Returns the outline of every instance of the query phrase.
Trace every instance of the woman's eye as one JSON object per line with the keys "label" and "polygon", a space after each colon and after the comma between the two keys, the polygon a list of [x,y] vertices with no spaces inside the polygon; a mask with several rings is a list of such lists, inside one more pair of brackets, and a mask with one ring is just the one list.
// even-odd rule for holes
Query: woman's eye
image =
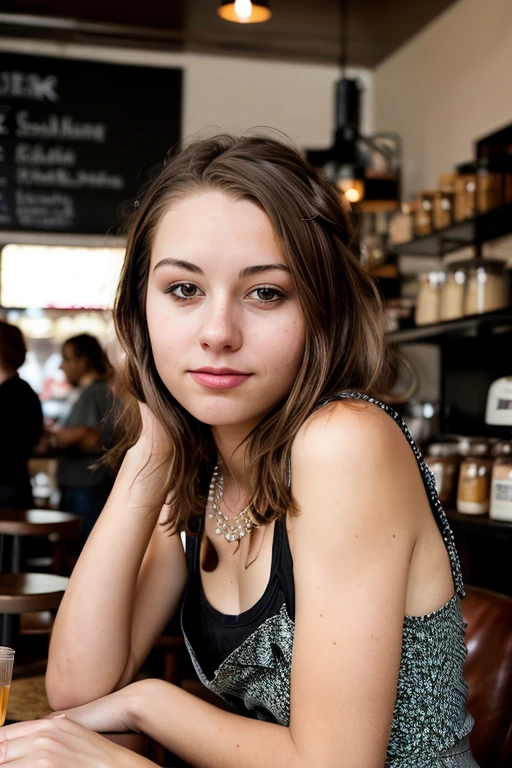
{"label": "woman's eye", "polygon": [[275,302],[286,297],[283,292],[271,286],[262,286],[254,290],[250,293],[256,294],[256,300],[257,300],[263,303],[270,303]]}
{"label": "woman's eye", "polygon": [[196,285],[189,283],[178,283],[180,284],[175,284],[166,289],[165,293],[169,293],[173,295],[176,299],[186,299],[195,298],[198,294],[198,288]]}

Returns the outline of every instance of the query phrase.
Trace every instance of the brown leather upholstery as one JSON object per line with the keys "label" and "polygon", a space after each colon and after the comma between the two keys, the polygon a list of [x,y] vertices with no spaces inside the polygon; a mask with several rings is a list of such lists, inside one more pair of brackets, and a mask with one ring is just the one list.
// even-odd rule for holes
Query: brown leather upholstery
{"label": "brown leather upholstery", "polygon": [[465,677],[470,687],[467,708],[476,721],[470,737],[472,752],[481,768],[511,768],[512,764],[512,599],[506,596],[475,587],[466,586],[466,598],[462,602],[464,618],[467,623],[466,638],[468,653],[465,668]]}

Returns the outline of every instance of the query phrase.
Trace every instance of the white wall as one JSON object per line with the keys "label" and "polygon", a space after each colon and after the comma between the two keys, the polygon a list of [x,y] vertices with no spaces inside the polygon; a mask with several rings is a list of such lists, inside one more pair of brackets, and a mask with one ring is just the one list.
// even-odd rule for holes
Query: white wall
{"label": "white wall", "polygon": [[452,169],[453,165],[469,159],[474,155],[474,140],[512,121],[512,0],[460,0],[378,67],[374,73],[374,117],[376,130],[396,130],[402,135],[404,142],[404,195],[414,194],[422,189],[436,187],[438,174]]}
{"label": "white wall", "polygon": [[[331,66],[192,54],[169,54],[153,51],[73,45],[31,40],[14,40],[0,37],[0,51],[9,51],[155,66],[178,66],[184,68],[183,137],[191,136],[204,129],[222,128],[240,132],[256,126],[269,126],[284,132],[300,147],[321,148],[330,145],[333,137],[334,103],[334,84],[340,75],[338,66]],[[348,76],[358,76],[364,83],[362,126],[365,131],[373,130],[373,75],[369,69],[348,70]]]}

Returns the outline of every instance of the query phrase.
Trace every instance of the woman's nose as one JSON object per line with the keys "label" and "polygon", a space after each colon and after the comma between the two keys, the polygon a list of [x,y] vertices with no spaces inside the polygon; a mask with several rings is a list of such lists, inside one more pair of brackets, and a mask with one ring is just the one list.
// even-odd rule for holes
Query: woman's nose
{"label": "woman's nose", "polygon": [[232,351],[239,349],[242,343],[242,333],[236,309],[230,305],[227,301],[213,302],[209,306],[205,307],[205,316],[200,335],[200,343],[203,348],[215,351],[229,350]]}

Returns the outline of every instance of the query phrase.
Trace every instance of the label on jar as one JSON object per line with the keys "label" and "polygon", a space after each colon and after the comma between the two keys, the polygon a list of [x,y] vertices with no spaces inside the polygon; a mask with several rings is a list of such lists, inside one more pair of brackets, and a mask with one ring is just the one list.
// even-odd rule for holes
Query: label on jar
{"label": "label on jar", "polygon": [[490,511],[490,517],[499,520],[512,521],[512,480],[492,480],[492,491]]}

